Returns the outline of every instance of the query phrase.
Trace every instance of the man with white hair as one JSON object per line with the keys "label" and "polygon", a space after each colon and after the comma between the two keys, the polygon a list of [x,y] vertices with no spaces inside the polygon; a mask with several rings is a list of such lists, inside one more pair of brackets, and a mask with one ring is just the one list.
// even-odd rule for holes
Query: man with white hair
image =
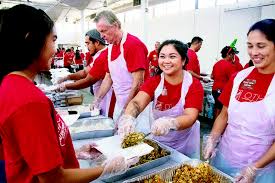
{"label": "man with white hair", "polygon": [[[113,117],[114,120],[117,121],[119,117],[128,104],[131,100],[137,93],[139,91],[140,85],[144,82],[144,78],[148,76],[148,63],[147,59],[148,51],[145,45],[136,37],[126,32],[121,29],[121,23],[113,12],[105,10],[97,14],[94,20],[96,24],[96,28],[103,38],[110,44],[108,47],[108,70],[102,83],[100,90],[93,103],[94,106],[98,106],[104,96],[112,85],[116,96],[116,104]],[[128,124],[118,124],[119,127]],[[145,121],[140,118],[136,121]],[[145,117],[149,118],[149,113]],[[144,124],[142,131],[144,130]],[[146,122],[148,123],[148,119]]]}

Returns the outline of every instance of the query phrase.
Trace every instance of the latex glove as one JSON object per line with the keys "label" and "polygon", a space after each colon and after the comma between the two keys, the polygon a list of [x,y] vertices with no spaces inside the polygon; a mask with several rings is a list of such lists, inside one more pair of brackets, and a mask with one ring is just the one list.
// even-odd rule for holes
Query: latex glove
{"label": "latex glove", "polygon": [[104,169],[101,175],[101,177],[106,178],[125,173],[129,168],[131,166],[135,164],[139,161],[139,158],[133,158],[129,160],[127,160],[123,157],[122,156],[118,156],[110,160],[108,160],[103,163]]}
{"label": "latex glove", "polygon": [[123,138],[129,134],[133,132],[134,132],[136,124],[135,119],[133,116],[125,114],[123,114],[118,120],[117,124],[118,126],[118,135],[122,138]]}
{"label": "latex glove", "polygon": [[94,159],[99,157],[103,154],[101,153],[96,149],[95,148],[97,145],[94,143],[90,143],[92,144],[86,144],[81,147],[75,151],[77,159],[86,159],[84,160],[90,159]]}
{"label": "latex glove", "polygon": [[175,118],[169,117],[162,117],[156,120],[152,123],[151,132],[153,135],[160,136],[167,135],[171,129],[177,130],[179,127],[179,123]]}
{"label": "latex glove", "polygon": [[256,173],[258,169],[259,168],[257,168],[253,165],[246,167],[241,171],[240,175],[239,175],[235,178],[235,182],[238,183],[253,183],[254,179],[256,175]]}
{"label": "latex glove", "polygon": [[95,109],[101,110],[100,109],[100,104],[102,100],[101,98],[97,97],[95,97],[90,106],[90,110],[93,111]]}
{"label": "latex glove", "polygon": [[210,134],[206,142],[206,145],[204,149],[203,150],[203,155],[205,160],[206,158],[206,160],[210,158],[212,158],[216,155],[216,151],[217,151],[216,147],[220,139],[220,135],[218,134]]}
{"label": "latex glove", "polygon": [[68,76],[64,76],[66,77],[62,77],[58,79],[57,80],[57,84],[63,83],[63,82],[68,80],[69,79]]}
{"label": "latex glove", "polygon": [[60,83],[62,84],[57,85],[57,87],[56,91],[59,92],[64,92],[66,89],[66,84],[64,83]]}

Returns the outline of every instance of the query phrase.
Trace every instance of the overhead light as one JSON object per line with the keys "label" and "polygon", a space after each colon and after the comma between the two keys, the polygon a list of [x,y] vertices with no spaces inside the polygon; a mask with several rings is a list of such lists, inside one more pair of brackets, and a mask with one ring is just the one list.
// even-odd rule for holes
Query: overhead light
{"label": "overhead light", "polygon": [[68,22],[68,17],[65,17],[65,22]]}
{"label": "overhead light", "polygon": [[104,0],[103,5],[103,7],[107,7],[108,5],[107,0]]}

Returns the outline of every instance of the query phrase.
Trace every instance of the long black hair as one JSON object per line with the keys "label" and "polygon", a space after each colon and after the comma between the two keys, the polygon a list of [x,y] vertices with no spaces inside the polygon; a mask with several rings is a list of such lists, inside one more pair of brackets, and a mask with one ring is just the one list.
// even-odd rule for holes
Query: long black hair
{"label": "long black hair", "polygon": [[[172,40],[167,40],[162,43],[161,44],[158,49],[158,53],[160,53],[160,52],[164,46],[171,45],[175,48],[180,55],[183,61],[184,60],[185,60],[185,64],[183,65],[183,69],[185,69],[185,67],[188,62],[188,54],[187,56],[188,47],[187,45],[180,41],[179,40],[171,39]],[[162,71],[159,67],[158,65],[158,71],[157,73],[158,75],[162,73]]]}
{"label": "long black hair", "polygon": [[[20,71],[25,69],[33,63],[39,58],[46,41],[46,37],[51,33],[53,29],[54,23],[45,12],[39,9],[26,5],[20,4],[8,9],[1,11],[1,15],[0,40],[1,46],[0,53],[1,57],[0,64],[0,83],[4,76],[11,72],[16,71]],[[13,49],[16,47],[16,50]]]}

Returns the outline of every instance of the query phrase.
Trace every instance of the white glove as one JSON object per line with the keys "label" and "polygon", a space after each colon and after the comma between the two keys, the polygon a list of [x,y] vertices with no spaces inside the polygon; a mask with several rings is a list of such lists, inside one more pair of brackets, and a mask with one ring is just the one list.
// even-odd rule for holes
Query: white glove
{"label": "white glove", "polygon": [[95,109],[101,110],[100,109],[100,104],[102,100],[101,98],[97,97],[95,97],[90,106],[90,110],[93,111]]}
{"label": "white glove", "polygon": [[203,150],[203,154],[205,160],[206,158],[206,160],[210,158],[212,158],[216,155],[216,151],[217,151],[216,147],[220,139],[220,135],[218,134],[213,134],[215,133],[211,134],[210,135],[207,140],[206,143],[206,145],[204,149]]}
{"label": "white glove", "polygon": [[66,89],[66,84],[64,83],[60,83],[62,84],[58,84],[56,90],[58,92],[64,92]]}
{"label": "white glove", "polygon": [[253,165],[251,165],[246,167],[241,171],[240,175],[239,175],[235,178],[235,182],[238,183],[253,183],[254,179],[256,175],[256,173],[258,169],[259,168],[257,168]]}
{"label": "white glove", "polygon": [[118,124],[117,122],[118,128],[118,135],[122,138],[123,138],[129,134],[135,131],[136,121],[135,123],[135,118],[133,116],[125,114],[123,114],[118,120]]}
{"label": "white glove", "polygon": [[161,117],[153,122],[151,129],[151,133],[154,135],[159,136],[167,135],[171,129],[177,130],[179,127],[179,123],[175,118],[169,117]]}
{"label": "white glove", "polygon": [[101,153],[96,149],[95,148],[97,145],[94,143],[90,143],[92,144],[86,144],[84,145],[80,148],[75,151],[77,159],[86,159],[84,160],[91,159],[95,159],[101,156],[103,154]]}
{"label": "white glove", "polygon": [[110,160],[107,160],[103,163],[104,169],[101,175],[101,177],[106,178],[125,173],[129,168],[131,166],[135,164],[139,161],[139,158],[132,158],[131,160],[127,160],[123,157],[122,156],[118,156]]}
{"label": "white glove", "polygon": [[67,76],[63,77],[57,79],[57,84],[59,84],[63,83],[63,82],[68,80],[70,78]]}

